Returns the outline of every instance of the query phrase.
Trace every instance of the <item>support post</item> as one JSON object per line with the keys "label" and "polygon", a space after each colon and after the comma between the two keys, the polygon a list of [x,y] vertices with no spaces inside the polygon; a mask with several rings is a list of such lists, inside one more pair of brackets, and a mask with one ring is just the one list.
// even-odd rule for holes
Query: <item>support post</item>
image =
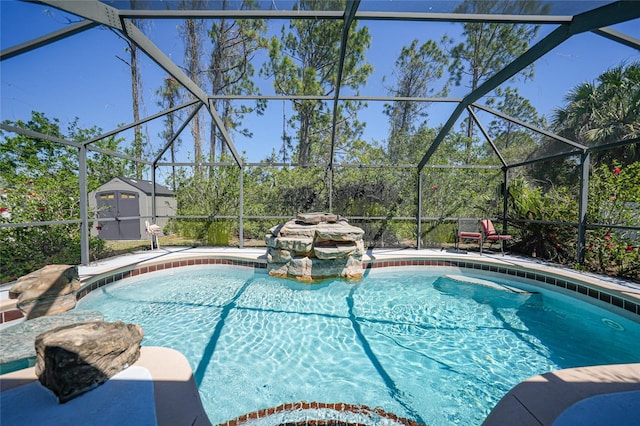
{"label": "support post", "polygon": [[80,145],[78,154],[79,166],[79,197],[81,225],[80,234],[81,264],[86,266],[89,262],[89,231],[88,208],[88,204],[87,169],[87,150],[85,145]]}
{"label": "support post", "polygon": [[422,181],[421,174],[422,174],[421,170],[418,170],[417,177],[417,188],[418,192],[417,203],[417,242],[416,246],[418,250],[421,249],[421,225],[422,207],[421,209],[422,203]]}
{"label": "support post", "polygon": [[507,232],[507,227],[508,223],[507,219],[508,211],[508,205],[509,183],[509,170],[506,166],[503,170],[503,188],[502,186],[503,192],[503,213],[502,222],[503,222],[502,226],[503,232]]}
{"label": "support post", "polygon": [[243,233],[243,207],[244,203],[243,190],[243,182],[244,170],[242,164],[239,167],[239,248],[243,248],[243,242],[244,238]]}
{"label": "support post", "polygon": [[329,180],[329,186],[328,184],[329,190],[329,213],[333,213],[333,185],[334,169],[332,165],[331,164],[328,166],[329,170],[328,176]]}
{"label": "support post", "polygon": [[151,191],[152,203],[151,207],[152,223],[156,223],[157,214],[156,191],[156,166],[155,161],[153,165],[152,163],[151,178],[151,187],[152,185]]}
{"label": "support post", "polygon": [[579,206],[578,228],[577,251],[577,258],[578,264],[583,265],[585,257],[586,243],[587,208],[588,206],[588,193],[590,169],[590,151],[584,151],[581,157],[581,162],[580,166],[581,170]]}

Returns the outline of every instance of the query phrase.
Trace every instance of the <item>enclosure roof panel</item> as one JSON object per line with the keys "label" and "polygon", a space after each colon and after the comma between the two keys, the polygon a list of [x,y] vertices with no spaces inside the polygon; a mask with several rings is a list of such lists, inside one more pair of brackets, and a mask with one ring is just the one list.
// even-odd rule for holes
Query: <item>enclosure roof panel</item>
{"label": "enclosure roof panel", "polygon": [[[520,85],[524,96],[545,105],[549,91],[565,92],[571,88],[562,78],[569,75],[567,64],[578,63],[581,54],[597,62],[594,55],[608,46],[623,45],[636,51],[623,53],[633,59],[640,49],[636,23],[640,15],[640,2],[624,1],[487,1],[345,0],[341,1],[301,0],[256,0],[251,2],[236,0],[102,0],[90,1],[42,0],[4,3],[23,3],[42,15],[55,13],[53,31],[26,42],[16,39],[19,44],[3,48],[0,54],[1,61],[39,50],[45,62],[60,68],[80,52],[83,58],[98,51],[86,46],[105,45],[105,39],[123,40],[143,52],[140,59],[151,71],[145,75],[147,87],[158,86],[168,79],[178,82],[203,109],[207,125],[216,128],[238,164],[242,167],[243,159],[236,144],[245,143],[250,154],[270,144],[278,148],[280,136],[286,134],[286,121],[294,113],[285,110],[285,100],[302,99],[297,93],[274,96],[271,81],[263,76],[256,79],[261,98],[283,102],[270,110],[269,132],[253,124],[248,130],[256,129],[258,143],[246,143],[245,135],[231,134],[215,104],[215,100],[229,99],[249,104],[244,93],[217,94],[212,98],[209,85],[186,74],[183,35],[177,29],[183,19],[265,19],[272,37],[279,36],[278,27],[285,31],[287,21],[326,19],[342,23],[340,53],[335,59],[338,71],[343,69],[349,39],[355,30],[367,27],[371,34],[372,46],[366,53],[375,73],[361,93],[346,84],[341,72],[337,72],[332,91],[317,98],[335,113],[329,129],[331,151],[322,160],[330,165],[341,160],[332,154],[341,149],[336,142],[337,110],[348,100],[370,102],[358,112],[370,113],[366,130],[371,136],[369,140],[381,141],[388,136],[388,128],[380,125],[386,118],[383,110],[386,102],[430,102],[429,126],[442,129],[434,140],[419,146],[423,155],[419,169],[423,167],[450,131],[469,115],[467,109],[489,103],[496,90],[503,88],[522,71],[536,63],[545,62],[535,71],[542,76],[546,68],[565,69],[541,78],[536,93],[533,80]],[[474,90],[465,84],[448,87],[450,98],[439,92],[413,97],[391,96],[381,82],[396,71],[388,63],[407,41],[403,37],[422,37],[421,41],[447,34],[452,40],[464,31],[461,24],[467,22],[534,25],[544,24],[529,49],[498,70],[487,75]],[[75,99],[69,105],[82,100],[92,108],[103,107],[98,117],[108,116],[110,121],[98,126],[108,128],[114,123],[131,122],[110,111],[127,111],[121,105],[126,96],[114,96],[128,88],[114,71],[99,73],[112,63],[105,58],[115,58],[124,63],[120,50],[101,49],[99,53],[86,60],[82,67],[72,67],[67,74],[76,76],[72,89],[78,88],[74,95],[48,82],[67,81],[67,76],[55,79],[35,73],[41,66],[20,67],[20,73],[30,72],[43,79],[49,98]],[[165,108],[162,112],[148,111],[146,117],[88,139],[86,145],[133,129],[173,113],[175,109]],[[562,148],[584,150],[598,148],[582,142],[558,139],[556,135],[550,138],[564,144]],[[506,111],[479,116],[486,126],[497,120],[508,120]],[[98,101],[92,89],[109,86],[109,95]],[[591,51],[575,50],[568,43],[579,38]],[[190,122],[186,119],[170,144],[162,144],[165,153]],[[266,53],[260,52],[254,56],[256,68],[266,62]],[[16,90],[13,95],[14,104],[27,103],[26,97]],[[541,123],[526,132],[547,136]],[[575,80],[578,84],[591,76],[583,77],[576,69]],[[543,105],[542,114],[552,114],[551,106]],[[31,90],[31,84],[18,88],[24,91]],[[85,80],[94,82],[93,86],[81,85]],[[75,44],[62,47],[59,41]],[[572,59],[563,62],[557,61],[559,57]],[[53,96],[54,90],[65,95]],[[85,71],[90,66],[99,71]],[[13,80],[6,87],[16,86]],[[449,105],[458,106],[449,112]]]}
{"label": "enclosure roof panel", "polygon": [[[341,2],[315,1],[302,2],[291,0],[257,0],[249,7],[243,0],[205,0],[195,1],[169,0],[160,1],[156,0],[140,0],[133,2],[129,0],[100,0],[105,4],[121,10],[155,10],[159,11],[196,10],[219,10],[235,11],[243,10],[272,11],[311,10],[330,10],[344,12],[343,8],[336,7]],[[361,0],[358,10],[364,12],[413,13],[437,13],[447,14],[454,13],[459,14],[480,13],[462,10],[459,7],[461,2],[446,0],[425,1],[407,0],[390,1],[386,0]],[[544,2],[545,7],[542,13],[549,16],[572,16],[602,6],[612,2],[605,0],[577,1],[553,0]],[[475,0],[472,7],[473,10],[482,10],[481,13],[498,14],[508,13],[508,11],[484,7],[491,3],[484,0]]]}

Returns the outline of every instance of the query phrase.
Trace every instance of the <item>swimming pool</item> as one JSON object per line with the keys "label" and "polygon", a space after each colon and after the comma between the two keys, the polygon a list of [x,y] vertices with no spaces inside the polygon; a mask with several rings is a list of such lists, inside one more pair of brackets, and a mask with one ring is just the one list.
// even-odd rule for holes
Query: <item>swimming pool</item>
{"label": "swimming pool", "polygon": [[[100,309],[108,321],[120,320],[141,324],[145,333],[143,345],[173,347],[189,358],[208,417],[216,425],[244,414],[289,402],[310,401],[364,405],[431,425],[479,424],[507,391],[526,378],[551,370],[587,365],[640,362],[640,324],[555,292],[543,290],[524,281],[514,286],[536,294],[520,294],[452,281],[442,275],[465,272],[458,268],[387,268],[370,272],[360,283],[334,280],[312,285],[274,278],[250,269],[215,266],[195,266],[148,273],[99,288],[80,300],[79,309]],[[499,284],[515,284],[495,277],[490,280]],[[471,276],[487,279],[487,275],[474,272]]]}

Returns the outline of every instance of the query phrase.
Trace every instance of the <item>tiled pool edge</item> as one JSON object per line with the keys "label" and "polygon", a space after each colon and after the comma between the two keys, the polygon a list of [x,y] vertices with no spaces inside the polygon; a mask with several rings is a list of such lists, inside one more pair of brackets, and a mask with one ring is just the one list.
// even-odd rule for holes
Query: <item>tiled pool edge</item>
{"label": "tiled pool edge", "polygon": [[[589,283],[579,279],[560,276],[552,271],[543,271],[529,268],[523,265],[511,265],[504,263],[495,264],[491,262],[466,259],[429,259],[423,258],[399,259],[391,259],[379,260],[375,259],[363,260],[363,270],[380,268],[416,266],[453,267],[490,272],[511,276],[528,279],[589,297],[624,310],[632,314],[640,316],[640,297],[634,300],[618,291],[604,287],[596,283]],[[162,262],[143,262],[88,278],[84,278],[82,287],[78,291],[76,296],[78,301],[93,290],[122,279],[152,272],[186,266],[203,265],[225,265],[245,267],[266,271],[266,262],[259,260],[236,259],[229,257],[203,257],[182,259],[172,259]]]}
{"label": "tiled pool edge", "polygon": [[110,271],[105,272],[89,277],[81,277],[82,285],[76,293],[76,299],[80,300],[92,291],[111,283],[127,278],[158,271],[188,266],[205,265],[224,265],[244,267],[249,267],[260,270],[266,270],[266,263],[255,260],[237,259],[222,257],[196,257],[192,258],[168,260],[164,262],[155,262],[150,264],[147,261],[123,267]]}
{"label": "tiled pool edge", "polygon": [[[640,316],[640,290],[635,294],[627,294],[623,291],[614,289],[605,283],[595,283],[593,278],[568,277],[552,267],[541,267],[486,257],[482,258],[445,258],[431,254],[432,258],[426,258],[430,255],[404,257],[397,255],[385,255],[384,259],[377,256],[368,256],[363,261],[363,271],[381,268],[417,266],[453,267],[495,273],[528,279],[560,289],[567,292],[593,299],[624,311],[631,315]],[[231,254],[215,253],[207,254],[201,253],[195,254],[170,254],[174,258],[144,260],[81,276],[82,285],[75,295],[78,301],[94,290],[122,279],[162,270],[197,265],[224,265],[253,268],[255,270],[266,271],[266,259],[252,259]],[[23,319],[22,313],[16,308],[0,312],[0,325]]]}
{"label": "tiled pool edge", "polygon": [[[254,421],[272,417],[276,417],[280,414],[293,413],[300,417],[300,421],[287,421],[276,423],[293,426],[322,426],[339,424],[342,425],[357,425],[363,423],[350,422],[343,418],[334,420],[330,415],[323,419],[316,413],[320,410],[345,414],[372,416],[377,420],[385,420],[388,424],[392,424],[410,426],[420,426],[420,423],[410,419],[400,417],[392,413],[388,413],[379,407],[373,408],[364,405],[360,405],[345,403],[333,403],[313,402],[301,401],[303,402],[281,404],[281,405],[248,413],[236,418],[220,424],[217,426],[242,426],[245,424],[250,424]],[[304,410],[311,410],[307,415]],[[313,414],[319,417],[319,419],[315,419]]]}

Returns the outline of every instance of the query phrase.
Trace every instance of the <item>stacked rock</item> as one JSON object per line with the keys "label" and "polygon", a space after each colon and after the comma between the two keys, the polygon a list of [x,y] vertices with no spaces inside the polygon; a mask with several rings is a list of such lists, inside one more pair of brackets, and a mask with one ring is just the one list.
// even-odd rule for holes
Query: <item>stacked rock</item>
{"label": "stacked rock", "polygon": [[76,291],[80,288],[80,284],[77,266],[69,265],[48,265],[40,269],[22,277],[10,288],[9,295],[10,299],[18,299],[17,306],[23,313],[28,320],[39,317],[68,311],[74,308],[76,304]]}
{"label": "stacked rock", "polygon": [[144,334],[142,328],[136,324],[126,324],[120,321],[111,323],[103,321],[95,321],[86,323],[68,325],[52,329],[37,336],[35,342],[37,361],[35,371],[41,383],[54,392],[60,403],[66,402],[100,385],[116,374],[132,365],[139,359],[141,342]]}
{"label": "stacked rock", "polygon": [[363,229],[350,225],[346,219],[334,214],[322,213],[301,214],[286,223],[271,228],[265,238],[267,247],[267,268],[270,275],[281,277],[291,277],[305,281],[335,277],[341,277],[356,281],[362,277],[362,258],[364,254]]}

